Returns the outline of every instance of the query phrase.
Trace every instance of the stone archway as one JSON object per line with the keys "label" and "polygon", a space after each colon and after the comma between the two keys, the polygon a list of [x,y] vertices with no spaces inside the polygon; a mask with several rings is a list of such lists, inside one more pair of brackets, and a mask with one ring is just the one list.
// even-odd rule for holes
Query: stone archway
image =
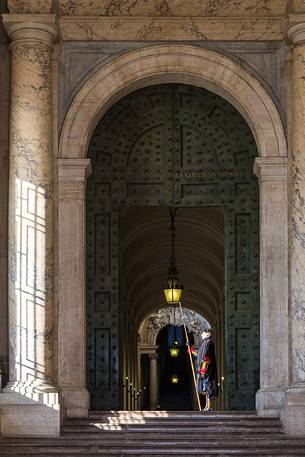
{"label": "stone archway", "polygon": [[140,325],[139,330],[139,347],[143,349],[146,347],[156,346],[157,335],[162,328],[169,324],[179,326],[185,324],[187,325],[188,331],[193,333],[195,341],[195,345],[199,345],[201,341],[200,335],[203,330],[211,328],[211,324],[200,314],[192,310],[183,307],[181,311],[177,311],[174,317],[174,312],[172,307],[166,307],[168,308],[163,308],[156,312],[151,314],[144,319]]}
{"label": "stone archway", "polygon": [[[287,172],[285,135],[279,114],[270,96],[257,79],[241,66],[229,58],[210,50],[184,45],[163,45],[150,47],[127,53],[97,71],[85,84],[76,96],[66,116],[61,137],[58,165],[59,193],[59,326],[58,381],[63,393],[68,416],[86,414],[89,408],[85,376],[85,297],[84,212],[85,178],[90,168],[90,162],[86,157],[88,145],[94,129],[101,117],[116,100],[138,88],[160,83],[183,83],[206,88],[220,95],[237,108],[249,124],[255,139],[260,157],[256,161],[256,173],[260,180],[261,287],[261,371],[260,390],[257,395],[257,408],[261,413],[278,414],[283,399],[288,376],[288,360],[284,360],[280,367],[276,362],[279,351],[284,353],[285,336],[287,328]],[[74,227],[74,237],[69,236],[70,227]],[[75,323],[72,329],[69,325],[72,315]]]}
{"label": "stone archway", "polygon": [[[186,325],[187,331],[193,335],[195,348],[198,348],[201,343],[201,331],[211,329],[211,324],[200,314],[195,311],[184,307],[176,310],[172,307],[160,308],[157,312],[149,314],[140,324],[138,332],[138,369],[141,374],[141,357],[148,354],[150,367],[149,372],[150,376],[149,383],[149,392],[150,396],[149,400],[150,408],[155,410],[157,403],[157,394],[158,390],[157,386],[158,378],[156,363],[157,365],[157,354],[158,350],[157,339],[160,331],[169,325],[180,326]],[[140,378],[140,385],[142,383]]]}

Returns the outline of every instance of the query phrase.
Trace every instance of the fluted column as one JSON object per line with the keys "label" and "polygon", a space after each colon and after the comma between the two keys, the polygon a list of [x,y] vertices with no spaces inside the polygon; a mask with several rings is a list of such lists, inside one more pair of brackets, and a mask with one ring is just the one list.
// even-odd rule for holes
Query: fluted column
{"label": "fluted column", "polygon": [[[11,107],[10,130],[9,183],[9,368],[9,384],[6,389],[6,394],[10,391],[25,396],[53,407],[57,402],[53,382],[54,373],[53,364],[53,338],[54,334],[53,311],[53,164],[52,137],[51,62],[52,43],[56,36],[55,19],[54,15],[4,15],[4,24],[11,41]],[[14,427],[14,414],[7,409],[2,429],[5,434],[8,428]],[[56,434],[57,423],[47,425],[46,429],[42,424],[41,434]],[[29,409],[24,413],[37,431],[37,422],[36,411],[32,409],[33,419]],[[32,427],[28,424],[23,424],[23,417],[21,412],[19,434],[27,434]]]}
{"label": "fluted column", "polygon": [[158,392],[158,379],[157,358],[157,354],[155,353],[151,353],[149,354],[150,362],[150,409],[152,410],[156,410],[157,408]]}
{"label": "fluted column", "polygon": [[84,416],[88,414],[89,404],[89,394],[86,388],[86,322],[85,281],[85,225],[86,221],[85,210],[85,197],[86,179],[90,171],[90,159],[58,159],[58,238],[59,284],[58,297],[59,303],[58,336],[58,383],[62,393],[65,408],[68,416]]}
{"label": "fluted column", "polygon": [[256,395],[256,407],[260,415],[280,415],[281,407],[284,399],[288,381],[288,359],[287,355],[288,323],[288,241],[287,233],[288,215],[287,184],[287,159],[277,157],[261,158],[255,160],[254,171],[259,180],[260,198],[260,326],[260,388]]}
{"label": "fluted column", "polygon": [[293,43],[293,68],[291,86],[292,108],[292,120],[290,128],[291,133],[290,176],[290,263],[290,307],[289,311],[290,321],[289,362],[289,387],[287,392],[284,419],[285,430],[289,434],[305,435],[305,204],[305,138],[304,134],[305,116],[305,23],[295,25],[289,29],[288,36]]}

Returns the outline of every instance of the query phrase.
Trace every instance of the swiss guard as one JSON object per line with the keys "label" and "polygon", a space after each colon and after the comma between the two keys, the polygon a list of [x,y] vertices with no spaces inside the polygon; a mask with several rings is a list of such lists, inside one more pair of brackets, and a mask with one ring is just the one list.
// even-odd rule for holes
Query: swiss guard
{"label": "swiss guard", "polygon": [[198,352],[191,345],[190,350],[192,355],[196,360],[196,386],[197,392],[205,397],[205,406],[203,411],[207,411],[211,410],[211,400],[218,396],[218,386],[217,371],[215,351],[214,344],[212,338],[212,330],[208,329],[201,332],[202,344]]}

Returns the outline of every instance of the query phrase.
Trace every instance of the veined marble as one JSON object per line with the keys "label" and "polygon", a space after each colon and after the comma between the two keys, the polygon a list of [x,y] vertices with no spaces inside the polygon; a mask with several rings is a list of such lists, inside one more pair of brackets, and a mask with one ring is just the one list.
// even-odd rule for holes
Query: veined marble
{"label": "veined marble", "polygon": [[[261,17],[286,15],[288,0],[191,0],[187,1],[177,0],[70,0],[55,0],[54,7],[59,6],[59,12],[63,15],[81,15],[124,16],[189,16],[191,12],[196,12],[196,16],[219,17],[236,17],[245,16],[249,17],[254,16]],[[51,11],[52,5],[52,0],[8,0],[8,6],[11,13],[46,13]],[[305,10],[303,0],[294,0],[295,5],[294,8],[297,12]]]}
{"label": "veined marble", "polygon": [[51,122],[50,48],[45,47],[32,47],[25,45],[14,45],[12,51],[12,88],[10,174],[10,299],[10,319],[11,337],[10,380],[25,381],[31,378],[39,378],[44,380],[47,375],[51,375],[49,366],[52,361],[52,324],[53,266],[53,243],[51,230],[53,214],[53,178],[49,126]]}
{"label": "veined marble", "polygon": [[293,63],[294,69],[293,86],[294,90],[293,107],[293,132],[291,166],[291,184],[292,188],[290,205],[291,217],[291,311],[292,363],[291,371],[293,382],[305,381],[305,218],[304,213],[305,191],[305,145],[303,133],[303,129],[305,120],[305,82],[304,78],[305,74],[305,47],[304,43],[297,43],[294,49],[294,56]]}
{"label": "veined marble", "polygon": [[[40,413],[47,414],[42,433],[51,436],[57,435],[59,431],[58,395],[52,383],[54,379],[53,353],[54,349],[53,326],[53,185],[52,124],[51,75],[51,41],[55,38],[54,17],[46,18],[47,23],[43,24],[37,22],[29,27],[17,18],[6,15],[4,20],[7,31],[11,39],[11,97],[10,130],[9,191],[9,379],[5,392],[0,398],[3,415],[1,427],[4,434],[35,435]],[[33,401],[30,408],[26,403],[25,397]],[[48,397],[52,391],[52,400]]]}
{"label": "veined marble", "polygon": [[187,2],[179,0],[66,0],[56,0],[53,2],[50,0],[8,0],[8,6],[10,13],[48,13],[52,11],[52,2],[55,11],[58,7],[60,15],[96,16],[94,15],[111,16],[190,16],[190,12],[196,11],[196,16],[215,17],[267,17],[284,16],[290,13],[305,13],[305,7],[304,0],[292,0],[291,3],[285,0],[191,0]]}
{"label": "veined marble", "polygon": [[60,18],[60,27],[63,40],[71,40],[90,41],[94,40],[109,41],[152,41],[169,40],[173,41],[186,40],[198,40],[202,41],[209,40],[281,40],[283,36],[283,31],[286,23],[282,17],[275,20],[270,18],[264,19],[251,18],[237,19],[230,19],[216,18],[212,20],[210,18],[190,17],[115,17],[77,17],[69,16]]}
{"label": "veined marble", "polygon": [[34,14],[41,13],[50,13],[52,6],[52,0],[8,0],[7,4],[10,13],[30,13]]}
{"label": "veined marble", "polygon": [[300,13],[304,13],[305,11],[305,1],[303,0],[292,0],[291,11],[292,13],[296,13],[296,14]]}
{"label": "veined marble", "polygon": [[78,0],[59,0],[60,12],[65,15],[69,14],[76,15],[131,16],[189,16],[191,11],[197,16],[219,17],[226,16],[226,17],[255,16],[259,17],[266,16],[277,16],[284,15],[287,7],[287,0],[217,0],[191,0],[187,1],[175,0],[155,0],[151,1],[143,0],[93,0],[88,1]]}

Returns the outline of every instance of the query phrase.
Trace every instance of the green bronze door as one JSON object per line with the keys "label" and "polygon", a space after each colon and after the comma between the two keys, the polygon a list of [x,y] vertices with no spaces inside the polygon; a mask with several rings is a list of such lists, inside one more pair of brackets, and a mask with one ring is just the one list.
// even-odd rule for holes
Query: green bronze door
{"label": "green bronze door", "polygon": [[91,395],[91,409],[119,409],[119,392],[121,381],[119,371],[119,210],[127,206],[169,206],[171,202],[171,178],[173,165],[175,169],[175,202],[178,207],[223,206],[225,213],[225,325],[226,393],[226,405],[229,410],[249,410],[255,408],[255,393],[259,387],[259,258],[258,184],[252,173],[253,162],[257,152],[252,133],[243,118],[230,103],[205,89],[181,85],[168,84],[148,87],[130,94],[114,105],[105,115],[95,130],[89,149],[93,172],[88,180],[87,199],[87,385]]}

